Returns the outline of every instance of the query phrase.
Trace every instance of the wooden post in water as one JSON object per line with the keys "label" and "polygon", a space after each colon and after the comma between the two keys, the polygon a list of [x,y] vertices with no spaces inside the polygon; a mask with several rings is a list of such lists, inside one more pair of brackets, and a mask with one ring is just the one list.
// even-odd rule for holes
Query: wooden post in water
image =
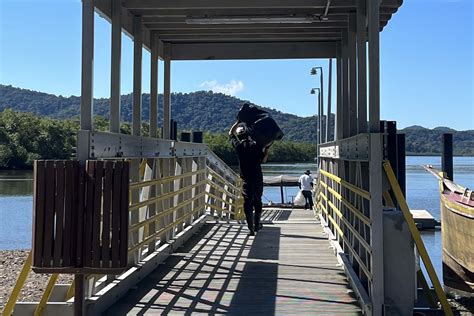
{"label": "wooden post in water", "polygon": [[453,134],[448,133],[444,133],[443,136],[442,160],[442,171],[446,173],[446,177],[450,180],[453,181]]}
{"label": "wooden post in water", "polygon": [[282,204],[284,204],[284,195],[283,188],[283,184],[281,184],[280,187],[281,201]]}
{"label": "wooden post in water", "polygon": [[397,173],[398,182],[399,184],[404,197],[406,198],[406,157],[405,138],[405,134],[397,134]]}

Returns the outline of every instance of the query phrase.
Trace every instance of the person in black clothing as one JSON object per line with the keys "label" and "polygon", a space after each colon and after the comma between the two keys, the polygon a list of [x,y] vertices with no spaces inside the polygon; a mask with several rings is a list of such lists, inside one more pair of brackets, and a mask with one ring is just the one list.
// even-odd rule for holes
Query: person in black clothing
{"label": "person in black clothing", "polygon": [[266,161],[268,154],[268,148],[262,148],[251,138],[245,123],[236,122],[230,129],[229,134],[233,147],[235,148],[238,156],[240,169],[240,174],[243,181],[244,210],[249,231],[249,235],[254,236],[256,231],[259,231],[262,227],[260,220],[262,209],[263,177],[261,163]]}

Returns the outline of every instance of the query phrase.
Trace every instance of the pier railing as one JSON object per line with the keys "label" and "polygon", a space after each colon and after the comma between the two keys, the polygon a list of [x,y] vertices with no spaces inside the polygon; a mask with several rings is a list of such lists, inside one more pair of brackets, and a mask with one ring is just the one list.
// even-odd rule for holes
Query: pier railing
{"label": "pier railing", "polygon": [[323,144],[319,148],[320,163],[319,182],[317,196],[317,205],[321,212],[321,219],[331,237],[336,245],[339,259],[343,261],[347,273],[361,303],[367,313],[371,315],[371,304],[375,295],[383,295],[383,291],[378,292],[378,278],[383,271],[382,260],[383,252],[381,248],[382,232],[382,201],[380,193],[380,201],[376,201],[374,187],[379,186],[381,191],[381,180],[374,177],[381,170],[381,166],[377,166],[372,163],[373,155],[381,155],[381,134],[359,134],[352,137]]}
{"label": "pier railing", "polygon": [[[130,166],[129,177],[128,222],[127,269],[119,275],[101,274],[100,269],[85,276],[84,296],[86,300],[85,310],[92,313],[99,313],[109,306],[117,295],[121,295],[153,269],[184,242],[209,218],[221,220],[243,219],[243,201],[241,197],[241,181],[238,175],[203,144],[117,134],[80,131],[78,142],[86,149],[87,163],[105,161],[128,161]],[[13,311],[40,314],[46,309],[62,314],[72,313],[72,303],[74,294],[74,283],[68,286],[56,285],[57,273],[52,274],[42,299],[36,304],[15,304],[28,274],[32,267],[31,255],[26,263],[3,312],[7,316]],[[63,297],[61,301],[51,305],[47,304],[52,292],[56,298]],[[101,215],[97,227],[101,227],[112,218]],[[109,200],[102,195],[96,198],[100,201]],[[100,243],[112,242],[101,238]],[[96,192],[103,192],[104,186]],[[107,181],[103,181],[101,185],[105,186]],[[105,203],[99,203],[102,209]]]}

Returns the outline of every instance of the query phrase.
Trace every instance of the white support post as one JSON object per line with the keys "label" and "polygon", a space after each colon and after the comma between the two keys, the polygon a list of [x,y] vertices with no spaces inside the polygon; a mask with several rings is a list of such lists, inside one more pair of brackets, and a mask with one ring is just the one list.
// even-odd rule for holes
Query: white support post
{"label": "white support post", "polygon": [[380,0],[368,0],[367,12],[368,16],[369,58],[369,116],[370,146],[369,179],[369,186],[371,195],[370,206],[370,217],[372,222],[371,231],[372,260],[371,265],[373,278],[370,290],[372,302],[372,315],[384,315],[384,294],[383,228],[382,189],[382,146],[380,134],[380,116],[379,47],[379,33],[380,27],[379,14]]}
{"label": "white support post", "polygon": [[323,138],[324,133],[323,126],[324,106],[324,82],[323,69],[321,66],[320,71],[320,92],[319,97],[320,95],[319,110],[320,115],[319,118],[319,143],[320,145],[324,143],[324,136]]}
{"label": "white support post", "polygon": [[380,81],[379,46],[379,12],[380,0],[368,0],[368,26],[369,48],[369,123],[369,131],[376,133],[380,132]]}
{"label": "white support post", "polygon": [[163,111],[163,139],[170,139],[170,122],[171,116],[170,118],[171,110],[171,85],[170,87],[171,63],[169,57],[166,57],[164,61],[164,90],[163,95],[164,99],[163,106],[164,106]]}
{"label": "white support post", "polygon": [[93,130],[93,70],[94,48],[94,7],[93,0],[83,0],[82,23],[82,60],[81,83],[81,105],[80,126],[82,130]]}
{"label": "white support post", "polygon": [[133,75],[133,100],[132,123],[132,135],[138,136],[140,135],[141,125],[142,85],[142,38],[143,34],[141,22],[141,17],[135,16],[133,20],[134,26],[134,52]]}
{"label": "white support post", "polygon": [[343,124],[343,90],[342,73],[343,73],[342,69],[343,65],[342,48],[340,47],[338,51],[337,63],[336,67],[337,75],[337,83],[336,116],[336,131],[335,140],[339,140],[343,138],[343,128],[342,130]]}
{"label": "white support post", "polygon": [[343,112],[342,119],[342,137],[340,138],[345,138],[349,137],[349,77],[349,70],[348,47],[348,32],[343,30],[342,35],[342,101],[343,105],[342,114]]}
{"label": "white support post", "polygon": [[353,136],[357,134],[357,85],[356,50],[356,17],[355,13],[351,13],[349,16],[348,49],[349,67],[349,129],[349,136]]}
{"label": "white support post", "polygon": [[[93,130],[93,70],[94,48],[94,0],[82,0],[82,51],[81,86],[81,102],[80,125],[81,130]],[[90,296],[86,282],[86,276],[83,274],[75,274],[74,278],[75,282],[74,309],[75,315],[85,315],[85,299]],[[77,158],[83,165],[89,157],[89,143],[78,141]]]}
{"label": "white support post", "polygon": [[151,73],[150,82],[150,137],[157,137],[157,120],[158,112],[157,114],[158,100],[158,62],[159,42],[156,34],[152,33],[150,41],[151,41],[151,68],[150,75]]}
{"label": "white support post", "polygon": [[121,5],[120,1],[112,1],[111,4],[112,19],[111,44],[111,89],[110,112],[110,121],[109,130],[110,132],[119,133],[120,129],[120,120],[121,98]]}
{"label": "white support post", "polygon": [[332,69],[333,59],[331,58],[329,59],[328,78],[328,96],[327,109],[326,130],[326,142],[328,142],[331,140],[330,135],[331,116],[332,90]]}
{"label": "white support post", "polygon": [[358,89],[358,133],[367,133],[367,64],[366,57],[367,59],[366,44],[366,0],[359,0],[357,11],[357,59]]}

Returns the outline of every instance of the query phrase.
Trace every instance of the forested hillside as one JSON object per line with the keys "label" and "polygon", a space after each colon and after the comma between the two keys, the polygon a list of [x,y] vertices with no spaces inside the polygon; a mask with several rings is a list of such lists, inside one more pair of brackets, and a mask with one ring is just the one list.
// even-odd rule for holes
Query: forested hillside
{"label": "forested hillside", "polygon": [[[213,133],[221,133],[226,131],[235,120],[236,114],[240,106],[245,101],[234,97],[218,93],[200,91],[192,93],[178,93],[172,94],[172,116],[178,123],[178,130],[200,130]],[[79,116],[80,98],[73,96],[67,98],[44,93],[0,85],[0,112],[6,109],[11,109],[15,111],[30,112],[43,116],[60,119],[73,119]],[[456,131],[446,127],[441,127],[429,129],[418,126],[413,126],[398,131],[406,134],[406,146],[407,154],[416,155],[441,154],[441,135],[446,132],[454,133],[454,155],[474,155],[474,130],[462,131]],[[271,113],[285,134],[284,140],[315,143],[317,117],[301,117],[268,108],[263,108]],[[104,118],[103,123],[107,124],[109,99],[95,99],[94,104],[94,114]],[[131,114],[132,94],[122,96],[122,110],[121,115],[124,122],[131,122]],[[142,100],[142,117],[147,122],[149,114],[149,94],[144,94]],[[162,108],[163,96],[159,95],[159,116],[162,117]],[[128,125],[124,124],[122,128],[127,129]],[[322,126],[325,128],[325,119]]]}
{"label": "forested hillside", "polygon": [[[244,100],[223,94],[203,91],[189,93],[172,93],[171,98],[172,118],[177,121],[179,130],[202,130],[216,133],[226,131],[235,120],[238,109]],[[43,116],[60,119],[78,117],[80,106],[80,98],[73,96],[67,98],[34,91],[16,88],[10,86],[0,85],[0,112],[5,109],[10,108],[16,111],[30,112]],[[261,107],[270,112],[285,134],[285,139],[296,141],[315,141],[317,127],[315,117],[301,117],[281,112],[273,109]],[[131,122],[132,108],[132,94],[122,96],[121,101],[122,105],[121,114],[122,121]],[[94,104],[94,114],[109,119],[109,99],[95,99]],[[148,121],[149,114],[150,94],[143,94],[142,101],[142,118]],[[163,94],[159,94],[159,117],[162,117]]]}
{"label": "forested hillside", "polygon": [[433,129],[429,129],[419,126],[412,126],[398,131],[401,133],[405,133],[406,141],[406,151],[408,155],[416,155],[420,154],[427,155],[439,155],[442,151],[442,135],[445,133],[453,133],[454,155],[474,156],[474,130],[461,131],[457,131],[447,127],[438,127]]}

